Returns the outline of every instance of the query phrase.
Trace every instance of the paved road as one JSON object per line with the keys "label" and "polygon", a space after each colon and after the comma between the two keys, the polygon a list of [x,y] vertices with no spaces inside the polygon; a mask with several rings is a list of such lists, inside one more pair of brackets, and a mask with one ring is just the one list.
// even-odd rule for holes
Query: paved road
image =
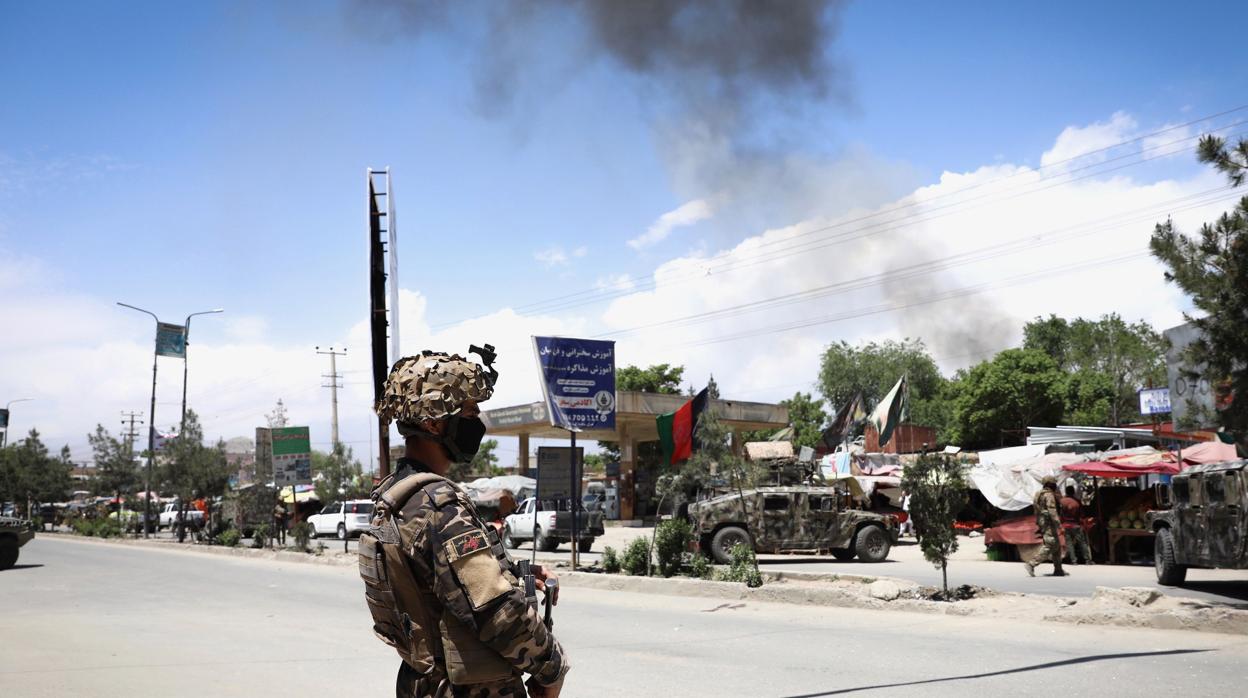
{"label": "paved road", "polygon": [[[1153,567],[1125,565],[1065,566],[1071,576],[1063,578],[1050,577],[1051,567],[1047,565],[1040,567],[1035,578],[1027,577],[1020,563],[991,562],[984,560],[982,543],[974,539],[963,539],[962,548],[949,567],[950,585],[972,584],[1002,591],[1036,593],[1059,596],[1090,597],[1098,586],[1137,586],[1154,588],[1170,595],[1248,606],[1248,570],[1190,570],[1187,585],[1181,588],[1158,586]],[[894,577],[936,587],[941,583],[940,571],[924,560],[913,539],[903,539],[891,552],[888,560],[882,563],[840,562],[828,556],[778,555],[760,555],[760,563],[765,571],[788,571]],[[580,554],[582,565],[600,561],[600,551],[607,544],[620,550],[635,536],[651,537],[652,529],[609,527],[605,536],[594,543],[594,552]],[[563,543],[556,553],[538,553],[541,559],[569,561],[571,548]],[[342,542],[333,539],[320,539],[329,552],[342,552]],[[522,558],[531,554],[531,544],[525,542],[514,552]],[[172,538],[171,533],[163,532],[156,537],[168,540]],[[352,555],[357,547],[353,538],[348,544]]]}
{"label": "paved road", "polygon": [[[1153,695],[1236,695],[1248,677],[1248,644],[1240,636],[1050,625],[1010,627],[982,619],[705,600],[569,588],[556,616],[556,630],[574,658],[565,696],[826,696],[850,693],[877,696],[1060,695],[1136,696],[1144,685]],[[6,641],[0,656],[0,683],[6,696],[35,697],[77,695],[125,698],[190,694],[221,696],[390,695],[397,658],[370,635],[359,580],[349,568],[244,559],[43,538],[24,548],[21,567],[0,574],[0,634]]]}

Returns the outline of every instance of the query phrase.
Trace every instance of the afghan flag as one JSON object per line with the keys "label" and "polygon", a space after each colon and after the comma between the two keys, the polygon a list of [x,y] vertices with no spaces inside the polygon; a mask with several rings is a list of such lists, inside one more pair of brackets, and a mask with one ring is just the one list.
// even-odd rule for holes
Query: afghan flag
{"label": "afghan flag", "polygon": [[908,386],[906,377],[904,374],[884,398],[880,402],[870,416],[869,420],[876,429],[879,435],[879,444],[881,448],[888,443],[897,425],[901,422],[905,415],[908,399]]}
{"label": "afghan flag", "polygon": [[705,410],[709,399],[707,389],[703,390],[673,413],[660,414],[655,418],[660,441],[666,461],[673,465],[688,459],[699,446],[695,437],[697,423],[701,415]]}
{"label": "afghan flag", "polygon": [[822,433],[822,439],[826,448],[833,449],[842,442],[855,424],[866,417],[862,404],[863,398],[861,392],[858,392],[840,408],[829,427]]}

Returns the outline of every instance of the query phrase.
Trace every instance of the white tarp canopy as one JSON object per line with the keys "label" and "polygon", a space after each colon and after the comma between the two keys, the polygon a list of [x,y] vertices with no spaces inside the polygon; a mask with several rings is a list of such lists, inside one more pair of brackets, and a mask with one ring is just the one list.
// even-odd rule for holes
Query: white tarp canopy
{"label": "white tarp canopy", "polygon": [[1018,511],[1032,505],[1035,496],[1041,488],[1041,480],[1048,476],[1056,477],[1060,489],[1064,488],[1064,481],[1072,478],[1070,473],[1063,470],[1063,466],[1099,460],[1115,456],[1132,455],[1146,455],[1158,452],[1150,446],[1096,453],[1045,453],[1046,445],[1039,444],[979,452],[979,463],[970,469],[970,478],[988,501],[998,508],[1008,511]]}
{"label": "white tarp canopy", "polygon": [[530,477],[515,475],[506,475],[487,478],[481,478],[462,485],[466,490],[482,492],[493,490],[506,490],[512,493],[518,502],[534,495],[536,491],[536,480]]}

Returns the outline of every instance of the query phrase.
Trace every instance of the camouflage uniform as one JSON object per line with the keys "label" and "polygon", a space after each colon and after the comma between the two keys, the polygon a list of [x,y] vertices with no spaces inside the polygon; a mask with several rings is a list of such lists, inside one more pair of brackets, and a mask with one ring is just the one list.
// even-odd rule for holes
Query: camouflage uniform
{"label": "camouflage uniform", "polygon": [[[511,560],[492,530],[483,522],[465,493],[452,483],[444,480],[426,487],[412,496],[396,515],[402,545],[420,589],[434,591],[427,596],[429,616],[442,619],[443,636],[428,643],[434,655],[434,665],[423,674],[405,662],[400,669],[395,695],[417,697],[525,698],[522,673],[531,673],[540,684],[555,684],[570,668],[558,641],[545,627],[536,610],[527,604]],[[482,657],[482,644],[493,656],[485,659],[485,673],[503,674],[500,678],[467,685],[451,685],[450,674]],[[406,459],[398,461],[405,468],[394,475],[394,482],[423,467],[419,463]],[[447,639],[462,631],[472,634],[481,644],[469,640],[470,648],[456,642],[448,647]],[[482,671],[479,666],[464,668]]]}
{"label": "camouflage uniform", "polygon": [[1063,576],[1060,532],[1061,526],[1057,494],[1047,485],[1037,493],[1033,501],[1037,525],[1042,538],[1042,546],[1033,558],[1025,562],[1025,567],[1028,574],[1034,577],[1034,569],[1037,565],[1047,562],[1053,562],[1055,576]]}
{"label": "camouflage uniform", "polygon": [[[375,505],[371,528],[360,539],[360,569],[376,634],[404,658],[397,677],[396,694],[399,698],[525,698],[524,672],[541,685],[558,683],[570,667],[557,640],[527,602],[514,565],[492,528],[485,523],[466,494],[452,482],[430,473],[428,467],[412,458],[399,459],[399,470],[380,484],[373,494]],[[420,436],[418,424],[422,419],[446,420],[453,431],[465,400],[482,401],[491,397],[493,381],[480,367],[459,356],[428,351],[396,361],[376,410],[383,419],[395,419],[405,436]]]}

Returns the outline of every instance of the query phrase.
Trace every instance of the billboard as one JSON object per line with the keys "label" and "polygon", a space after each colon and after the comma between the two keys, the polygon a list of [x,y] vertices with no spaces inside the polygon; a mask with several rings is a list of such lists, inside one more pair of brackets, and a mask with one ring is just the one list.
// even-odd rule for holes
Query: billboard
{"label": "billboard", "polygon": [[615,430],[615,362],[613,341],[534,336],[533,340],[544,392],[546,408],[551,425],[574,431],[589,429]]}
{"label": "billboard", "polygon": [[538,448],[537,459],[537,496],[541,499],[564,499],[573,497],[574,485],[578,484],[578,476],[583,468],[584,455],[582,447],[576,447],[577,474],[573,473],[572,455],[574,450],[570,447],[549,447],[543,446]]}
{"label": "billboard", "polygon": [[273,483],[278,487],[311,483],[311,447],[308,427],[284,427],[271,429],[257,428],[257,463],[267,460],[272,464]]}
{"label": "billboard", "polygon": [[158,322],[156,340],[156,353],[161,356],[165,356],[177,358],[185,358],[186,340],[185,327],[180,325]]}
{"label": "billboard", "polygon": [[1144,389],[1139,391],[1140,414],[1144,415],[1150,415],[1167,414],[1171,412],[1170,393],[1169,388],[1158,388],[1154,389]]}

